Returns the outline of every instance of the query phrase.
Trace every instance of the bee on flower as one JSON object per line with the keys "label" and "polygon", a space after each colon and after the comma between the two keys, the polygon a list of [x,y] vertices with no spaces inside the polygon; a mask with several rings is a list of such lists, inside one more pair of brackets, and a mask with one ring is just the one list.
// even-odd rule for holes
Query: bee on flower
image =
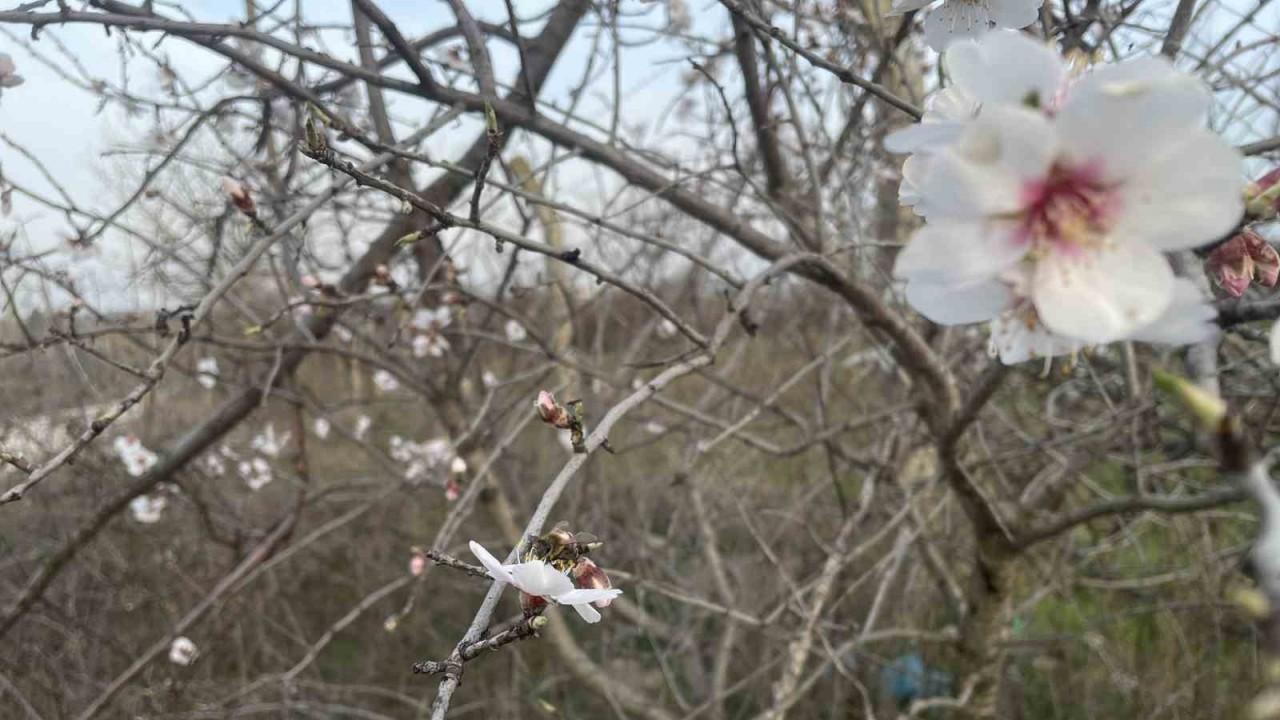
{"label": "bee on flower", "polygon": [[523,545],[522,562],[505,565],[477,542],[470,542],[470,549],[494,580],[510,584],[521,591],[521,605],[526,618],[542,614],[549,601],[571,606],[587,623],[598,623],[602,617],[596,608],[606,608],[623,591],[612,587],[608,577],[586,554],[602,546],[594,537],[586,533],[570,533],[562,523],[540,537],[529,537]]}

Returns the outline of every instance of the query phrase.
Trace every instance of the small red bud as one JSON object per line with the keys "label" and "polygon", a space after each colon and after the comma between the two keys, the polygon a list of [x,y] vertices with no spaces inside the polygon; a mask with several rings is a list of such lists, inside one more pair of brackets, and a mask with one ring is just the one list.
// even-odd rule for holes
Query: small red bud
{"label": "small red bud", "polygon": [[229,177],[223,177],[221,182],[224,191],[235,207],[248,217],[256,217],[256,205],[247,187],[239,181]]}
{"label": "small red bud", "polygon": [[521,592],[520,597],[520,603],[523,613],[526,618],[531,618],[542,614],[545,610],[548,603],[546,599],[540,596],[536,596]]}
{"label": "small red bud", "polygon": [[[612,587],[611,581],[607,574],[590,559],[586,557],[580,557],[572,569],[570,574],[575,586],[581,589],[608,589]],[[594,602],[597,607],[602,608],[608,607],[611,603],[611,598]]]}
{"label": "small red bud", "polygon": [[570,427],[570,416],[567,410],[557,403],[552,393],[544,390],[539,392],[535,403],[535,408],[540,418],[545,422],[558,428],[565,429]]}
{"label": "small red bud", "polygon": [[1255,269],[1251,254],[1242,235],[1238,235],[1216,247],[1210,254],[1206,262],[1206,269],[1218,284],[1229,294],[1235,297],[1241,296],[1253,280]]}

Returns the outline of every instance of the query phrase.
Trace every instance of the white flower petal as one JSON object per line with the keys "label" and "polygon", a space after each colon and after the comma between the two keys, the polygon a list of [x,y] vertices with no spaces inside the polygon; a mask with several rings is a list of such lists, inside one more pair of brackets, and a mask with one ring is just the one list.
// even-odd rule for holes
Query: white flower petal
{"label": "white flower petal", "polygon": [[1242,216],[1244,179],[1240,153],[1218,136],[1206,130],[1197,129],[1180,133],[1176,143],[1169,143],[1152,150],[1140,169],[1132,174],[1120,188],[1120,208],[1113,234],[1118,237],[1138,236],[1162,250],[1169,251],[1204,245],[1226,234],[1234,228]]}
{"label": "white flower petal", "polygon": [[1018,32],[1008,31],[996,31],[985,34],[978,41],[958,43],[952,46],[943,59],[944,66],[954,83],[977,100],[987,104],[997,103],[1022,104],[1033,97],[1042,108],[1055,96],[1064,81],[1065,68],[1058,54],[1047,45]]}
{"label": "white flower petal", "polygon": [[1022,209],[1024,189],[1027,183],[1043,179],[1055,160],[1058,148],[1054,129],[1042,113],[1014,106],[986,107],[976,120],[969,124],[954,144],[931,157],[927,173],[919,184],[919,193],[930,209],[930,217],[946,215],[958,218],[970,218],[1015,212]]}
{"label": "white flower petal", "polygon": [[921,122],[901,128],[885,136],[884,146],[887,151],[894,153],[907,153],[931,146],[943,146],[959,137],[964,127],[960,121],[937,121],[935,122]]}
{"label": "white flower petal", "polygon": [[1185,278],[1175,278],[1172,300],[1164,313],[1152,323],[1135,331],[1131,338],[1144,342],[1178,346],[1201,343],[1212,339],[1220,335],[1220,328],[1214,321],[1218,312],[1192,281]]}
{"label": "white flower petal", "polygon": [[1100,66],[1073,85],[1055,120],[1066,151],[1075,162],[1101,162],[1107,180],[1119,180],[1144,167],[1150,157],[1158,154],[1181,133],[1202,127],[1211,99],[1208,89],[1196,78],[1178,71],[1164,58],[1146,57],[1118,64]]}
{"label": "white flower petal", "polygon": [[927,174],[929,166],[929,156],[920,154],[910,155],[904,162],[901,171],[902,177],[899,188],[899,200],[902,205],[912,207],[917,214],[924,216],[925,207],[922,203],[923,198],[920,194],[919,187]]}
{"label": "white flower petal", "polygon": [[905,288],[906,299],[915,310],[933,322],[944,325],[955,325],[992,320],[1009,308],[1013,300],[1013,295],[1006,284],[998,281],[992,281],[963,286],[943,285],[911,280]]}
{"label": "white flower petal", "polygon": [[1078,349],[1081,344],[1051,333],[1037,322],[1027,320],[1025,314],[1015,311],[1004,313],[991,323],[990,349],[1007,365],[1017,364],[1025,361],[1068,354]]}
{"label": "white flower petal", "polygon": [[987,0],[990,11],[991,20],[997,27],[1006,28],[1025,28],[1037,20],[1043,0]]}
{"label": "white flower petal", "polygon": [[925,39],[930,48],[938,52],[944,52],[949,45],[958,40],[976,37],[990,28],[990,22],[986,5],[968,0],[946,0],[942,5],[930,11],[925,17],[923,25]]}
{"label": "white flower petal", "polygon": [[1101,344],[1129,337],[1132,332],[1155,321],[1165,310],[1172,300],[1174,276],[1166,260],[1158,251],[1142,243],[1116,243],[1095,251],[1052,252],[1037,263],[1032,289],[1032,297],[1039,316],[1049,331],[1090,344]]}
{"label": "white flower petal", "polygon": [[903,279],[950,286],[961,286],[989,280],[1007,268],[1017,263],[1027,252],[1028,244],[1017,241],[1011,225],[1007,223],[947,222],[929,222],[918,230],[897,257],[894,268],[894,276]]}
{"label": "white flower petal", "polygon": [[469,546],[472,553],[486,569],[492,578],[499,581],[515,584],[512,574],[506,565],[505,566],[485,548],[475,541],[470,541]]}
{"label": "white flower petal", "polygon": [[601,614],[589,604],[580,603],[571,605],[584,621],[591,624],[598,623],[602,618]]}
{"label": "white flower petal", "polygon": [[513,584],[525,592],[534,595],[553,598],[573,590],[573,585],[568,576],[544,562],[537,560],[508,566],[506,566],[514,580]]}
{"label": "white flower petal", "polygon": [[600,589],[594,588],[586,588],[582,589],[574,589],[552,598],[561,604],[572,605],[587,603],[595,603],[603,601],[610,601],[622,594],[622,590],[615,588]]}

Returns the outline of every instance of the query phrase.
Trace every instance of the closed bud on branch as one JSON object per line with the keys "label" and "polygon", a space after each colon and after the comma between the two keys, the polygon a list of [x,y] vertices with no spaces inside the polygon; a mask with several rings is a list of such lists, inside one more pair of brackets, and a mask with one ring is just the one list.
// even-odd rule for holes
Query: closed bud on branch
{"label": "closed bud on branch", "polygon": [[1246,210],[1249,216],[1259,219],[1268,219],[1275,218],[1280,211],[1280,167],[1277,167],[1246,186],[1245,193]]}
{"label": "closed bud on branch", "polygon": [[539,392],[535,403],[535,408],[540,418],[547,423],[561,429],[570,429],[572,422],[572,418],[569,412],[556,401],[552,393],[544,390]]}
{"label": "closed bud on branch", "polygon": [[[582,589],[608,589],[612,587],[611,580],[605,572],[588,557],[579,557],[570,574],[575,586]],[[608,607],[611,603],[612,598],[595,601],[595,605],[600,608]]]}
{"label": "closed bud on branch", "polygon": [[1227,293],[1235,297],[1241,296],[1253,281],[1270,288],[1275,285],[1280,274],[1280,254],[1258,234],[1251,230],[1245,230],[1213,249],[1206,262],[1206,270]]}
{"label": "closed bud on branch", "polygon": [[247,187],[235,179],[224,176],[221,181],[224,192],[235,207],[245,215],[251,218],[256,217],[256,205]]}
{"label": "closed bud on branch", "polygon": [[411,555],[409,563],[409,571],[411,575],[417,577],[422,575],[425,571],[427,563],[427,559],[424,551],[418,547],[413,547],[411,550]]}
{"label": "closed bud on branch", "polygon": [[1156,370],[1152,373],[1155,385],[1176,398],[1184,407],[1190,411],[1204,428],[1211,431],[1217,431],[1226,417],[1228,407],[1221,398],[1186,379],[1160,370]]}

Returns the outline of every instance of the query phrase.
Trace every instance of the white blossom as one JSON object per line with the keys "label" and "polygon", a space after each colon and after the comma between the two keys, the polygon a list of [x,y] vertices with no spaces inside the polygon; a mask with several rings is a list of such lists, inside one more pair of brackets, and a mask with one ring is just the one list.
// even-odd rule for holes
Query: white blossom
{"label": "white blossom", "polygon": [[[405,474],[408,479],[416,479],[423,476],[428,472],[443,467],[453,461],[461,460],[454,455],[452,442],[446,437],[435,438],[419,443],[406,440],[396,434],[390,438],[388,452],[392,459],[407,465]],[[465,472],[465,462],[463,470],[458,472]]]}
{"label": "white blossom", "polygon": [[156,495],[140,495],[132,500],[129,507],[135,521],[144,524],[154,524],[160,520],[164,509],[167,504],[167,497]]}
{"label": "white blossom", "polygon": [[436,333],[416,334],[412,341],[412,350],[415,357],[421,358],[429,356],[438,358],[443,356],[451,347],[450,343],[442,334]]}
{"label": "white blossom", "polygon": [[354,435],[356,440],[362,440],[372,424],[372,420],[367,415],[360,415],[357,419],[354,430]]}
{"label": "white blossom", "polygon": [[188,666],[193,663],[196,658],[198,651],[196,644],[191,640],[183,635],[174,639],[171,644],[169,651],[168,658],[171,663],[183,666]]}
{"label": "white blossom", "polygon": [[460,456],[455,456],[451,462],[450,467],[450,471],[455,474],[461,474],[466,472],[468,468],[465,459]]}
{"label": "white blossom", "polygon": [[141,476],[157,463],[158,457],[155,453],[146,448],[135,435],[117,436],[114,442],[114,448],[130,475],[136,477]]}
{"label": "white blossom", "polygon": [[657,326],[657,335],[663,339],[670,339],[675,337],[678,333],[678,329],[674,322],[669,319],[664,318]]}
{"label": "white blossom", "polygon": [[504,329],[507,340],[512,343],[516,343],[524,341],[527,337],[527,331],[521,323],[514,319],[510,319],[505,324]]}
{"label": "white blossom", "polygon": [[217,454],[212,453],[205,456],[204,463],[207,471],[212,475],[219,476],[225,474],[226,468],[225,462],[223,458]]}
{"label": "white blossom", "polygon": [[201,386],[207,389],[213,389],[217,385],[219,374],[219,370],[217,359],[213,357],[205,357],[198,361],[196,367],[197,374],[196,379]]}
{"label": "white blossom", "polygon": [[492,372],[488,370],[483,371],[481,378],[483,386],[487,388],[492,388],[498,385],[499,381],[496,375]]}
{"label": "white blossom", "polygon": [[[1017,33],[991,33],[979,41],[955,44],[943,60],[962,92],[982,104],[970,121],[960,113],[955,126],[927,138],[908,138],[927,163],[913,184],[928,220],[897,258],[894,274],[906,282],[906,299],[925,316],[943,325],[993,321],[993,340],[1002,359],[1060,354],[1081,346],[1150,336],[1163,343],[1204,334],[1203,297],[1179,289],[1163,252],[1192,248],[1230,231],[1242,212],[1240,156],[1231,146],[1202,127],[1210,99],[1208,89],[1161,58],[1146,58],[1096,69],[1068,85],[1062,61],[1046,47]],[[1196,319],[1179,328],[1156,327],[1176,301]]]}
{"label": "white blossom", "polygon": [[564,605],[570,605],[588,623],[598,623],[602,616],[590,603],[610,600],[623,593],[620,589],[576,589],[569,576],[541,560],[532,560],[521,563],[505,565],[475,541],[471,541],[469,546],[471,551],[486,569],[490,577],[501,582],[505,582],[530,595],[543,597]]}
{"label": "white blossom", "polygon": [[378,369],[373,376],[373,382],[378,389],[383,392],[393,392],[399,388],[399,382],[393,374],[383,369]]}
{"label": "white blossom", "polygon": [[414,313],[410,325],[417,330],[438,332],[449,325],[452,319],[450,310],[448,306],[441,306],[433,309],[420,308]]}
{"label": "white blossom", "polygon": [[238,464],[238,472],[252,491],[256,492],[273,480],[273,473],[269,462],[260,456],[248,461],[243,461]]}
{"label": "white blossom", "polygon": [[[1027,27],[1036,21],[1043,0],[943,0],[939,5],[925,14],[923,23],[925,40],[932,49],[941,53],[953,42],[959,39],[977,37],[993,27],[1017,29]],[[894,0],[889,15],[896,15],[924,8],[932,4],[935,0]]]}
{"label": "white blossom", "polygon": [[321,417],[315,419],[313,425],[314,434],[321,439],[325,439],[329,434],[331,427],[330,421],[325,418]]}
{"label": "white blossom", "polygon": [[264,455],[273,458],[278,456],[291,437],[291,433],[284,433],[277,438],[273,424],[268,423],[264,430],[252,438],[251,447]]}

